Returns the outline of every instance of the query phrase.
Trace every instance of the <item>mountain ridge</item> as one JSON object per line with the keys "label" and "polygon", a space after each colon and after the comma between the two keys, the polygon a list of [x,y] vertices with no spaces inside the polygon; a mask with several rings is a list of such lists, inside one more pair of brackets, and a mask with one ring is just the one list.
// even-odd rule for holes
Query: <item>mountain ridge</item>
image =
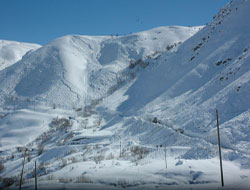
{"label": "mountain ridge", "polygon": [[[194,28],[184,27],[165,27],[160,29],[162,33],[172,32],[174,35],[169,38],[159,41],[171,41],[160,47],[147,47],[148,50],[145,49],[145,43],[150,43],[158,40],[152,39],[147,40],[147,33],[153,33],[156,35],[165,35],[158,33],[159,28],[149,32],[143,32],[122,37],[94,37],[74,35],[59,38],[46,45],[31,55],[25,57],[21,62],[23,62],[23,69],[27,68],[24,77],[13,91],[14,92],[13,96],[29,97],[31,100],[33,95],[34,96],[38,95],[43,91],[35,93],[33,89],[44,89],[44,93],[53,91],[52,94],[48,95],[48,99],[53,96],[51,102],[59,104],[57,101],[61,96],[60,105],[66,102],[59,93],[65,93],[72,99],[71,104],[77,102],[84,105],[84,101],[89,101],[88,97],[86,100],[82,99],[92,93],[92,96],[101,94],[98,98],[106,93],[106,85],[99,84],[99,87],[93,89],[88,85],[91,83],[90,79],[94,79],[93,84],[108,81],[105,83],[114,83],[113,81],[118,77],[117,74],[128,66],[129,59],[138,59],[146,55],[149,55],[155,51],[163,50],[167,44],[171,44],[178,41],[184,40],[195,32],[199,30],[199,27]],[[96,72],[103,76],[103,77],[99,79],[93,74],[90,72]],[[131,38],[137,39],[138,42],[131,41]],[[30,89],[30,91],[25,91],[21,89]],[[102,88],[99,93],[97,88]],[[51,73],[47,76],[46,72],[50,72]],[[54,86],[57,86],[54,91],[53,88]],[[29,71],[30,76],[26,75]],[[142,37],[145,42],[141,41]],[[106,73],[105,77],[102,72]],[[134,48],[134,46],[138,46],[138,48]],[[7,77],[2,74],[5,79]],[[48,77],[45,82],[45,77]],[[56,84],[53,85],[53,80]],[[20,66],[22,63],[18,63]],[[94,90],[96,92],[90,92]],[[149,49],[154,49],[153,51]],[[37,86],[42,86],[38,88]]]}

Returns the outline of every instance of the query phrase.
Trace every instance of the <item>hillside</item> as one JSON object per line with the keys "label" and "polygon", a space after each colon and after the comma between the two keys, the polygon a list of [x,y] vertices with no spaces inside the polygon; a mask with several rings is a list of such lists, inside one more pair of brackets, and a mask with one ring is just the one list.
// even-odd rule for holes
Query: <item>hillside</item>
{"label": "hillside", "polygon": [[95,37],[74,35],[72,36],[66,36],[55,40],[41,48],[37,51],[26,56],[18,63],[6,69],[0,73],[0,84],[1,88],[0,101],[9,106],[13,102],[7,101],[10,96],[18,100],[13,103],[16,107],[28,98],[32,102],[36,103],[36,99],[39,99],[39,105],[42,101],[46,104],[55,104],[64,107],[71,107],[78,105],[85,105],[93,99],[101,98],[107,94],[107,90],[118,82],[119,78],[124,77],[121,73],[127,68],[131,60],[143,59],[147,56],[161,53],[168,46],[183,42],[185,40],[199,30],[200,27],[162,27],[147,32],[143,32],[122,37]]}
{"label": "hillside", "polygon": [[41,47],[40,45],[36,44],[26,43],[11,41],[4,40],[0,40],[0,70],[1,70],[13,64],[22,59],[22,55],[23,56],[28,52],[35,50]]}
{"label": "hillside", "polygon": [[96,189],[164,189],[168,188],[175,189],[220,189],[220,180],[215,110],[218,109],[221,134],[222,151],[225,187],[222,189],[245,189],[249,188],[250,168],[250,119],[250,81],[250,26],[246,19],[250,17],[250,0],[234,0],[220,10],[209,24],[203,27],[191,27],[169,26],[119,37],[115,36],[91,36],[71,35],[58,38],[39,49],[24,56],[22,60],[0,71],[0,136],[1,140],[0,155],[4,160],[5,170],[1,172],[2,177],[18,178],[21,168],[22,148],[16,148],[25,146],[29,149],[28,160],[25,165],[25,187],[32,189],[34,177],[34,164],[36,160],[39,166],[38,173],[40,186],[44,188],[67,189],[77,188]]}

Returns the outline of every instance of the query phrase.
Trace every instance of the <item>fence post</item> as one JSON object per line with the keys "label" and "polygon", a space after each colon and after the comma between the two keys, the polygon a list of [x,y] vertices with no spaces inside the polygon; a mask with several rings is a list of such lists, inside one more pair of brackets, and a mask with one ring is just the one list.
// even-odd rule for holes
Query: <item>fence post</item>
{"label": "fence post", "polygon": [[224,185],[223,172],[222,163],[221,148],[220,139],[219,124],[218,110],[216,108],[216,114],[217,126],[218,140],[219,154],[220,161],[220,165],[221,179],[221,184],[223,188]]}

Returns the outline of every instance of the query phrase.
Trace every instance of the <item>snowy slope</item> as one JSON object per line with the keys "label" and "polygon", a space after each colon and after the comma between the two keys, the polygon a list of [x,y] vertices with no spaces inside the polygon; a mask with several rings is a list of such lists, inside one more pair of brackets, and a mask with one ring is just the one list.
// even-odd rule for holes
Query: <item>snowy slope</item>
{"label": "snowy slope", "polygon": [[[143,58],[152,54],[164,51],[167,46],[183,41],[198,31],[202,27],[162,27],[151,31],[134,34],[122,37],[95,37],[74,35],[72,36],[66,36],[55,40],[41,48],[37,51],[26,56],[18,63],[6,69],[0,73],[0,83],[1,89],[0,102],[5,102],[5,105],[10,105],[9,96],[13,97],[21,101],[25,101],[28,98],[33,101],[39,100],[51,105],[55,104],[72,108],[77,105],[86,105],[90,100],[100,98],[107,94],[108,89],[116,84],[120,77],[122,71],[128,66],[131,59],[136,59]],[[17,102],[13,102],[17,106]]]}
{"label": "snowy slope", "polygon": [[[225,140],[223,145],[229,148],[236,147],[244,151],[246,146],[237,145],[242,140],[249,145],[250,139],[242,134],[250,134],[248,129],[249,121],[250,96],[249,93],[250,68],[249,62],[250,48],[250,41],[249,37],[250,31],[250,25],[245,22],[238,22],[249,17],[249,1],[237,1],[230,4],[224,9],[222,9],[210,24],[198,33],[183,43],[175,54],[169,56],[169,54],[164,54],[157,60],[158,66],[143,72],[125,94],[129,99],[121,104],[117,109],[127,115],[133,115],[136,113],[140,115],[152,115],[162,120],[170,120],[176,127],[184,129],[188,135],[206,138],[214,143],[216,142],[216,138],[210,138],[210,136],[216,136],[215,124],[215,110],[218,109],[220,113],[220,120]],[[236,120],[242,124],[242,127],[228,124]],[[241,133],[242,135],[234,135],[231,133]]]}
{"label": "snowy slope", "polygon": [[27,163],[25,165],[25,186],[33,190],[33,181],[34,161],[38,163],[39,184],[46,189],[54,187],[68,189],[76,188],[99,189],[182,189],[220,189],[220,179],[215,110],[218,109],[220,123],[225,189],[248,189],[250,174],[250,127],[250,97],[249,93],[250,67],[250,26],[246,19],[250,17],[250,0],[236,0],[231,2],[214,17],[210,24],[204,27],[163,27],[122,37],[104,36],[100,37],[72,35],[57,39],[36,51],[26,56],[22,60],[0,72],[0,111],[1,151],[0,156],[4,158],[5,170],[0,174],[4,177],[17,177],[21,169],[22,151],[14,147],[26,145],[30,150]]}
{"label": "snowy slope", "polygon": [[23,56],[28,52],[32,50],[35,50],[41,47],[40,45],[36,44],[26,43],[11,41],[4,40],[0,40],[0,70],[1,70],[15,63],[20,60],[21,60],[22,56]]}

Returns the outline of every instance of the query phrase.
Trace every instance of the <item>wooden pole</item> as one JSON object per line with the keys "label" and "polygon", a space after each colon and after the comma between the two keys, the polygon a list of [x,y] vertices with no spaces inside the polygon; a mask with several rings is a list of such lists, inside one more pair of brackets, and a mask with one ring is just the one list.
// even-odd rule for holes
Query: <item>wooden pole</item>
{"label": "wooden pole", "polygon": [[25,149],[24,158],[22,165],[22,169],[21,173],[19,186],[19,190],[21,190],[22,183],[23,179],[23,174],[25,161],[26,153],[27,149]]}
{"label": "wooden pole", "polygon": [[223,188],[224,185],[223,172],[222,163],[221,148],[220,139],[219,124],[218,114],[218,110],[216,108],[216,112],[217,126],[218,140],[219,153],[220,163],[221,180],[221,184]]}
{"label": "wooden pole", "polygon": [[37,190],[37,169],[36,160],[35,163],[35,190]]}

